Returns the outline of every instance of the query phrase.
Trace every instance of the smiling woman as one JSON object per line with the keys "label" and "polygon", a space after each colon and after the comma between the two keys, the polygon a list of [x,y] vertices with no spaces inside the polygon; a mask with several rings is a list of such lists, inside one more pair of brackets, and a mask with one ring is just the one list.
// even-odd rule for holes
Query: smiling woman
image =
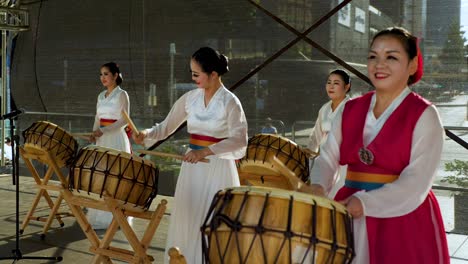
{"label": "smiling woman", "polygon": [[336,194],[335,199],[345,205],[348,211],[354,218],[356,263],[449,263],[448,248],[439,206],[431,187],[441,156],[444,132],[438,113],[434,106],[408,88],[422,77],[422,64],[418,58],[422,56],[417,47],[417,39],[403,28],[389,28],[378,33],[372,41],[368,56],[368,76],[375,87],[374,91],[348,101],[345,106],[342,115],[337,117],[332,125],[331,131],[311,172],[312,189],[325,194],[329,193],[334,184],[334,176],[340,165],[348,165],[345,184]]}

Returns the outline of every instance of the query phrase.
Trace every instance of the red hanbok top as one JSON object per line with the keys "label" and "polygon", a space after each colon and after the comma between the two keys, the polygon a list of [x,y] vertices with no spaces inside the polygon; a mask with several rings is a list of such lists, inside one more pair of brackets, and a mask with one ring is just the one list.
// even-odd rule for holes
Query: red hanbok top
{"label": "red hanbok top", "polygon": [[[363,132],[373,93],[372,92],[350,101],[345,106],[342,119],[342,141],[340,147],[340,165],[348,165],[348,171],[345,185],[337,194],[334,200],[342,200],[357,192],[362,190],[370,192],[398,179],[400,174],[410,162],[413,131],[419,118],[430,103],[414,93],[410,93],[401,103],[390,116],[374,139],[365,147],[363,141]],[[445,233],[439,207],[434,195],[431,190],[420,206],[408,214],[396,217],[380,218],[366,216],[366,222],[369,256],[369,263],[449,263],[449,257]]]}

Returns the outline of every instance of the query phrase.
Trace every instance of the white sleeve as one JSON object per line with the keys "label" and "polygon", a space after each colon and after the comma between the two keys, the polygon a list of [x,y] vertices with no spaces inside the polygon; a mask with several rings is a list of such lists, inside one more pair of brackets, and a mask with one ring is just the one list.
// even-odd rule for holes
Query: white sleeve
{"label": "white sleeve", "polygon": [[100,130],[104,133],[111,131],[119,130],[127,124],[126,120],[121,113],[123,109],[124,110],[130,115],[129,108],[129,99],[128,94],[124,91],[119,94],[119,108],[114,110],[119,111],[119,114],[120,118],[115,122],[105,127],[100,128]]}
{"label": "white sleeve", "polygon": [[146,129],[147,135],[145,138],[144,143],[147,147],[152,145],[156,142],[164,139],[174,132],[182,123],[186,121],[187,113],[185,108],[187,95],[189,93],[186,93],[177,100],[174,104],[172,108],[167,116],[164,121],[160,123],[156,123],[152,128]]}
{"label": "white sleeve", "polygon": [[330,192],[332,188],[339,171],[340,147],[342,140],[342,132],[341,128],[342,116],[342,110],[340,114],[339,112],[332,123],[330,132],[326,140],[321,147],[319,156],[316,158],[310,174],[310,180],[311,184],[317,184],[321,185],[324,189],[326,194]]}
{"label": "white sleeve", "polygon": [[[93,127],[93,131],[95,131],[100,128],[100,124],[99,119],[97,113],[97,108],[99,99],[98,99],[96,105],[96,113],[94,122]],[[97,97],[99,98],[99,96]]]}
{"label": "white sleeve", "polygon": [[309,138],[308,144],[307,148],[311,150],[311,151],[318,152],[319,147],[323,136],[322,127],[322,108],[321,108],[318,114],[318,116]]}
{"label": "white sleeve", "polygon": [[365,215],[375,217],[395,217],[407,214],[415,210],[426,198],[430,190],[440,162],[443,144],[444,130],[436,108],[431,105],[423,112],[416,125],[413,133],[411,151],[411,155],[409,164],[401,173],[398,179],[392,183],[386,184],[378,189],[367,192],[360,192],[353,194],[362,201]]}
{"label": "white sleeve", "polygon": [[97,115],[96,113],[95,118],[93,126],[93,131],[95,131],[100,128],[100,123]]}
{"label": "white sleeve", "polygon": [[247,146],[248,137],[247,130],[247,121],[243,110],[240,101],[236,100],[236,98],[231,99],[226,107],[227,115],[227,122],[229,134],[229,137],[215,144],[209,146],[210,150],[216,155],[221,158],[230,159],[237,159],[241,158],[245,155],[245,151]]}

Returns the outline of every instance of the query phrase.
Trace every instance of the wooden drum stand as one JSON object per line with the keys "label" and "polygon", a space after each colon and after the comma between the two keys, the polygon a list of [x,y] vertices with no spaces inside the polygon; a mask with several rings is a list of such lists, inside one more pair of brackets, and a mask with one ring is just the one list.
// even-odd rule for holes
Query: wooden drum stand
{"label": "wooden drum stand", "polygon": [[[79,151],[70,171],[69,179],[70,185],[66,188],[62,189],[61,192],[75,216],[78,223],[91,244],[90,252],[96,254],[91,263],[113,263],[111,259],[115,259],[133,263],[152,263],[155,259],[147,254],[147,250],[166,209],[167,201],[163,199],[154,211],[148,210],[157,193],[158,170],[152,162],[130,154],[107,148],[92,146],[88,146]],[[91,208],[112,213],[113,219],[102,239],[98,237],[83,211],[83,207]],[[149,221],[141,240],[137,236],[126,219],[129,216]],[[125,249],[111,246],[112,241],[119,227],[133,250]]]}
{"label": "wooden drum stand", "polygon": [[[166,209],[167,200],[162,200],[155,211],[144,211],[132,205],[124,203],[120,201],[105,195],[103,201],[88,198],[80,195],[67,189],[63,189],[62,192],[64,197],[75,216],[78,223],[91,244],[90,252],[96,254],[91,263],[113,263],[111,259],[112,258],[132,263],[152,263],[155,259],[146,252]],[[113,219],[103,238],[100,240],[96,233],[92,228],[85,215],[82,206],[110,212],[112,213]],[[140,241],[127,221],[128,216],[149,220],[147,228],[141,240]],[[113,238],[119,227],[127,239],[133,250],[133,251],[110,246]]]}
{"label": "wooden drum stand", "polygon": [[[30,220],[45,222],[41,235],[42,240],[44,238],[46,233],[50,227],[54,218],[58,221],[62,228],[64,224],[61,217],[74,216],[68,212],[63,213],[57,212],[63,200],[63,196],[60,192],[58,197],[54,203],[48,191],[58,191],[58,192],[67,186],[67,180],[60,170],[55,158],[46,150],[40,148],[36,148],[32,146],[24,147],[22,146],[19,148],[20,154],[36,183],[39,190],[38,191],[32,205],[23,221],[20,231],[21,235],[29,223]],[[51,210],[48,218],[35,216],[33,215],[42,196],[45,199]],[[36,160],[48,166],[48,168],[42,179],[32,162],[32,160]],[[60,181],[60,184],[50,184],[49,181],[54,173],[55,173]]]}

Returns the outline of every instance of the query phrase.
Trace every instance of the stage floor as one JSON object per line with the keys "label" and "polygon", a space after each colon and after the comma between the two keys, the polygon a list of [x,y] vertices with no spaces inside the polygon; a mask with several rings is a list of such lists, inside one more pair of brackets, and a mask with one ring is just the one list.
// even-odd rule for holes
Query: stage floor
{"label": "stage floor", "polygon": [[[61,228],[55,220],[44,240],[41,240],[40,235],[43,226],[42,222],[31,221],[24,232],[20,237],[20,251],[26,257],[63,257],[62,263],[89,263],[94,256],[89,251],[90,244],[83,232],[73,217],[63,218],[65,226]],[[15,235],[15,187],[12,183],[11,175],[0,175],[0,258],[11,256],[11,251],[16,248]],[[172,202],[172,197],[158,196],[150,209],[154,209],[161,199],[166,199],[168,203],[168,208],[159,226],[147,253],[155,258],[155,263],[163,263],[164,250]],[[468,236],[448,233],[447,235],[452,264],[468,264]],[[20,176],[20,226],[23,219],[29,209],[37,191],[33,178],[28,176]],[[450,228],[450,220],[453,224],[453,205],[449,196],[439,197],[447,227]],[[131,249],[122,233],[119,230],[112,245],[124,248]],[[141,235],[144,231],[147,222],[140,219],[133,219],[132,225],[137,235]],[[41,202],[38,207],[36,215],[46,215],[49,210],[45,203]],[[44,260],[21,260],[21,263],[52,263]],[[68,206],[63,202],[61,211],[68,210]],[[0,263],[12,263],[14,260],[0,260]],[[102,236],[105,232],[97,232]],[[119,261],[113,263],[125,263]]]}

